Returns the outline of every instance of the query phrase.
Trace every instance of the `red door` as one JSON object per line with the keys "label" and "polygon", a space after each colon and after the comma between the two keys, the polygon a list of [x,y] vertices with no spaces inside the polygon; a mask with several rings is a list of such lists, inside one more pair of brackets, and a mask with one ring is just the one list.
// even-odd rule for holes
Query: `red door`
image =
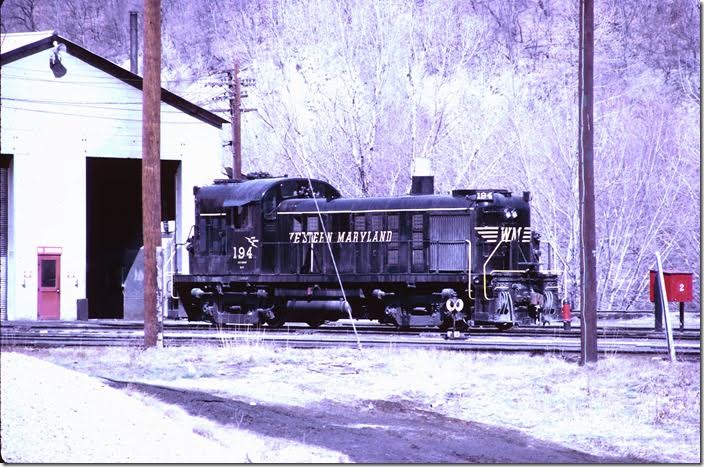
{"label": "red door", "polygon": [[38,254],[38,319],[60,319],[60,255],[56,255]]}

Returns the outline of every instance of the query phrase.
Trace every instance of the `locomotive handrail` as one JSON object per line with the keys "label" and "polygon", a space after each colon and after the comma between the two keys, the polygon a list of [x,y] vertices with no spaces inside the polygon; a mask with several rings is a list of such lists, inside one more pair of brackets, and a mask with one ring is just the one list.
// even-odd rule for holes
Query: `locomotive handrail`
{"label": "locomotive handrail", "polygon": [[471,273],[472,265],[472,255],[471,242],[468,238],[464,241],[467,243],[468,249],[468,296],[470,300],[474,300],[474,297],[472,297]]}
{"label": "locomotive handrail", "polygon": [[[483,290],[484,296],[486,300],[490,300],[487,294],[487,287],[486,280],[487,274],[486,269],[487,265],[500,246],[505,240],[499,240],[496,246],[492,252],[487,258],[483,266]],[[514,273],[525,273],[529,271],[529,268],[524,270],[493,270],[489,273],[499,272]]]}
{"label": "locomotive handrail", "polygon": [[486,269],[487,265],[500,246],[503,242],[503,240],[499,240],[496,246],[489,256],[487,258],[483,265],[483,290],[484,296],[486,300],[490,300],[487,294],[486,279],[486,274],[487,276]]}
{"label": "locomotive handrail", "polygon": [[177,272],[174,270],[168,271],[168,268],[175,257],[176,254],[179,247],[183,248],[187,246],[189,242],[183,243],[178,243],[174,242],[174,247],[172,252],[168,259],[162,267],[164,276],[170,276],[170,278],[166,280],[167,291],[172,299],[180,299],[180,297],[174,294],[173,281],[173,277]]}

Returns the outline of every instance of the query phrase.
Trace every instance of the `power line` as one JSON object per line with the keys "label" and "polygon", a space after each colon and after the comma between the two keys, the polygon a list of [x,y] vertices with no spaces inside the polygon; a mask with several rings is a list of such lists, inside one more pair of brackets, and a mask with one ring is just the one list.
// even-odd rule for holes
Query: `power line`
{"label": "power line", "polygon": [[[62,101],[40,100],[17,98],[13,98],[3,97],[2,100],[17,102],[46,105],[72,106],[90,109],[97,109],[132,112],[141,111],[142,102],[80,102]],[[107,107],[103,105],[138,105],[141,106],[137,108],[117,107]],[[183,112],[178,110],[170,110],[162,110],[161,113],[183,114]],[[34,110],[32,109],[24,109],[27,110]]]}
{"label": "power line", "polygon": [[[76,117],[85,117],[99,119],[114,120],[119,121],[142,122],[141,118],[132,119],[130,118],[119,117],[91,114],[82,114],[66,112],[53,111],[41,109],[33,109],[2,105],[2,109],[9,109],[21,111],[33,112],[58,115],[62,115]],[[200,124],[203,122],[197,121],[164,121],[163,124]]]}
{"label": "power line", "polygon": [[[167,83],[195,82],[202,79],[208,78],[212,78],[220,76],[224,77],[229,70],[221,70],[219,71],[213,71],[205,74],[188,77],[171,79],[161,81],[162,84]],[[118,79],[112,75],[106,76],[101,76],[91,73],[85,73],[77,72],[72,70],[69,76],[86,77],[92,78],[98,80],[113,80]],[[48,69],[18,66],[12,67],[12,71],[29,72],[48,73]],[[144,79],[140,76],[133,78],[120,79],[122,81],[138,82]],[[65,80],[51,79],[46,80],[59,82]],[[91,82],[89,81],[81,81],[84,82]],[[7,76],[5,73],[3,76]]]}

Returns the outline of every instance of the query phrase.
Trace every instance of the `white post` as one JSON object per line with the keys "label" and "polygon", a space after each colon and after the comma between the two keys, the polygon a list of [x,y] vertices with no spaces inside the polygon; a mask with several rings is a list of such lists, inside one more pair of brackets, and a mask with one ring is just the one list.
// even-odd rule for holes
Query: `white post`
{"label": "white post", "polygon": [[157,248],[156,256],[157,260],[157,282],[158,286],[157,293],[157,331],[156,348],[163,348],[163,324],[165,308],[164,305],[165,296],[164,279],[166,272],[164,266],[165,265],[164,256],[163,239],[162,242],[162,246]]}
{"label": "white post", "polygon": [[675,350],[671,325],[670,323],[667,296],[661,259],[659,252],[656,252],[657,268],[658,274],[657,278],[660,292],[660,296],[654,298],[661,301],[662,308],[665,322],[665,328],[668,346],[668,352],[671,361],[675,361]]}

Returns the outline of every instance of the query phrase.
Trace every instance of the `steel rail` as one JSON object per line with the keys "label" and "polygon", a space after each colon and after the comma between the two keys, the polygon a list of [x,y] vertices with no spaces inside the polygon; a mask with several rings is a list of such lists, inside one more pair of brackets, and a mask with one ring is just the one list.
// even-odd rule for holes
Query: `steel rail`
{"label": "steel rail", "polygon": [[[483,335],[462,334],[460,339],[447,339],[440,332],[427,332],[413,335],[409,334],[370,333],[360,336],[362,346],[368,348],[406,348],[467,351],[490,351],[568,354],[581,352],[579,341],[561,336],[526,337],[522,336],[510,336],[505,334]],[[223,347],[235,345],[265,344],[295,348],[357,347],[350,331],[343,334],[328,334],[316,332],[265,331],[259,330],[226,330],[214,331],[179,329],[164,331],[164,345],[170,347],[194,345],[213,345]],[[74,346],[129,346],[138,347],[143,345],[143,330],[133,329],[111,330],[107,329],[57,330],[53,332],[47,329],[3,329],[0,335],[0,344],[3,348],[21,346],[53,347]],[[667,349],[664,339],[637,339],[618,337],[606,337],[599,340],[599,351],[603,354],[665,354]],[[700,342],[676,339],[677,353],[690,357],[700,357]]]}
{"label": "steel rail", "polygon": [[[143,321],[116,319],[91,319],[76,321],[64,321],[8,320],[0,321],[0,329],[7,328],[84,328],[143,329]],[[215,325],[206,321],[164,320],[164,329],[214,329]],[[536,324],[526,325],[516,325],[507,332],[514,332],[518,330],[536,330],[541,329],[546,330],[563,329],[561,321],[557,321],[553,324],[543,325]],[[399,332],[398,328],[388,324],[380,324],[373,320],[357,320],[357,326],[364,329],[385,330]],[[598,329],[613,330],[630,330],[653,331],[655,326],[620,326],[602,325]],[[332,321],[325,324],[323,329],[331,329],[344,327],[352,329],[346,320]],[[292,328],[311,329],[305,323],[291,322],[284,327]],[[472,327],[471,330],[480,332],[498,329],[494,326],[486,325],[480,327]],[[253,327],[246,324],[239,325],[235,324],[227,324],[226,328],[236,328]],[[687,327],[684,332],[693,331],[699,332],[699,328]],[[421,329],[431,329],[418,327],[408,329],[412,332]],[[579,324],[572,323],[572,329],[579,329]],[[678,332],[678,327],[672,330]],[[270,329],[266,326],[261,329]]]}
{"label": "steel rail", "polygon": [[[140,321],[105,320],[99,321],[29,321],[25,322],[7,321],[0,323],[0,333],[8,333],[23,330],[30,332],[74,332],[100,330],[106,331],[135,330],[143,330],[143,325]],[[345,334],[353,331],[351,327],[343,322],[333,322],[318,328],[311,328],[307,325],[298,323],[287,325],[281,328],[257,327],[249,325],[228,325],[220,327],[206,322],[193,322],[167,321],[164,326],[164,330],[215,332],[264,332],[273,333],[280,332],[309,334],[313,333],[326,334]],[[519,326],[508,330],[500,330],[492,326],[471,328],[467,333],[472,336],[483,335],[492,335],[534,337],[547,336],[573,338],[580,337],[579,325],[567,330],[558,326],[534,326]],[[614,337],[638,339],[657,338],[663,335],[664,331],[656,331],[651,327],[608,326],[598,328],[598,337]],[[412,328],[400,330],[390,325],[374,324],[358,324],[358,332],[366,334],[379,334],[400,335],[437,334],[438,330],[434,328]],[[700,340],[700,329],[687,328],[683,331],[677,329],[673,330],[676,337],[682,340]]]}

